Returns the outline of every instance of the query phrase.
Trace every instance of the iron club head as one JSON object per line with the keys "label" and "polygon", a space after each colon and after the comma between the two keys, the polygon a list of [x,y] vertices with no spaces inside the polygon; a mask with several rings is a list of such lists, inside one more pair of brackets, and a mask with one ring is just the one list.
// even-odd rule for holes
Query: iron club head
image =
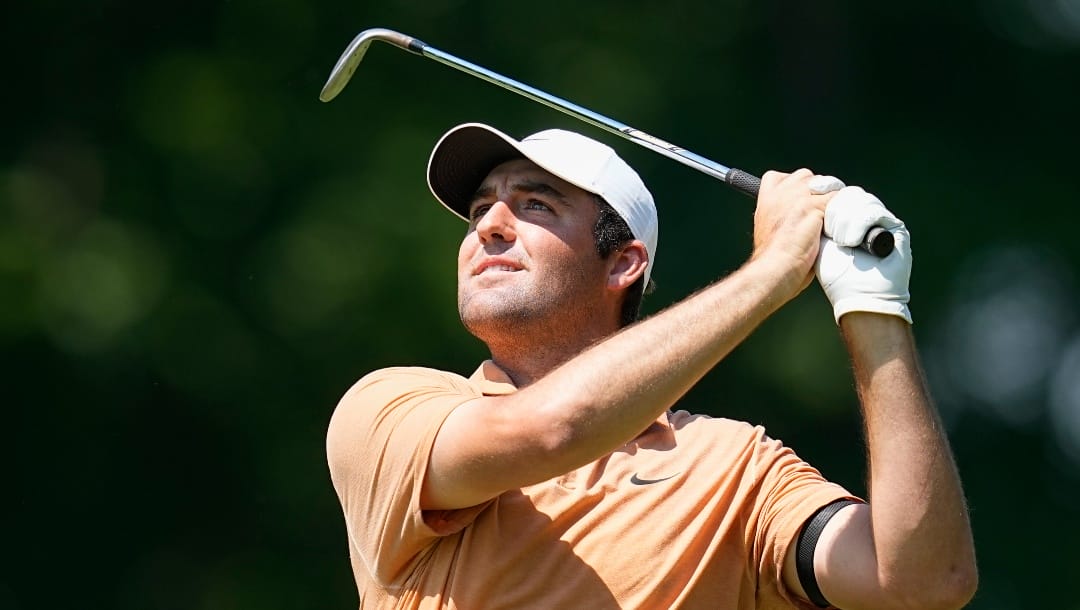
{"label": "iron club head", "polygon": [[352,76],[371,43],[376,40],[382,41],[412,52],[419,54],[424,46],[422,42],[414,38],[392,30],[380,28],[375,28],[361,31],[347,47],[336,63],[326,83],[320,92],[319,99],[324,102],[329,102],[341,92]]}

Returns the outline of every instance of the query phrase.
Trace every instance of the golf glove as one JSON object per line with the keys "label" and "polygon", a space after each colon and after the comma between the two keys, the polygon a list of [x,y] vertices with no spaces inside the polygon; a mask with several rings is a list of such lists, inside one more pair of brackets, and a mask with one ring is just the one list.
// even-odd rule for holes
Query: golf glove
{"label": "golf glove", "polygon": [[[837,324],[843,315],[854,311],[869,312],[898,316],[912,324],[912,319],[908,305],[911,262],[910,234],[903,223],[885,207],[878,198],[859,187],[842,187],[829,202],[825,210],[824,231],[815,268],[817,278],[833,307],[834,316]],[[887,257],[879,258],[858,247],[867,231],[874,226],[880,226],[894,235],[894,251]]]}

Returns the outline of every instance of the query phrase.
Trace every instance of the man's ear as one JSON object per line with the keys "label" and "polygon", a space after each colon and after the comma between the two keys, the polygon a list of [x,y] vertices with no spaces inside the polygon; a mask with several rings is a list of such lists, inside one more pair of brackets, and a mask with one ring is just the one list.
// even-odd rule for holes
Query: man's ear
{"label": "man's ear", "polygon": [[608,275],[607,288],[613,290],[622,290],[629,287],[643,275],[649,263],[648,254],[644,243],[639,240],[633,240],[616,252],[611,258]]}

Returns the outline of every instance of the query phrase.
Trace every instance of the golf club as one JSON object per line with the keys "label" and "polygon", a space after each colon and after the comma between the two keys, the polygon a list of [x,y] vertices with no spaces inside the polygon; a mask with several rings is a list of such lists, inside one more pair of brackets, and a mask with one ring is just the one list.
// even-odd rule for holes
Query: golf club
{"label": "golf club", "polygon": [[[760,187],[760,179],[756,176],[738,169],[727,167],[622,123],[432,47],[417,39],[389,29],[375,28],[362,31],[352,40],[335,65],[319,96],[321,101],[328,102],[338,95],[348,82],[372,42],[378,40],[447,65],[560,111],[723,181],[744,194],[756,197]],[[893,234],[883,228],[874,226],[868,231],[861,246],[866,251],[879,257],[886,257],[894,250]]]}

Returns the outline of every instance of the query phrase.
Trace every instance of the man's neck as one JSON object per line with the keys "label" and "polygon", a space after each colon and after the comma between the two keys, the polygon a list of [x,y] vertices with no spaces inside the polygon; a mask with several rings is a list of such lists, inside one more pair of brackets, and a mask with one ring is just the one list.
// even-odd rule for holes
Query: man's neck
{"label": "man's neck", "polygon": [[506,341],[487,341],[492,361],[504,371],[519,389],[533,383],[564,363],[570,360],[595,343],[613,334],[614,330],[606,330],[592,333],[581,333],[573,335],[561,334],[561,341],[553,341],[551,337],[540,336],[537,342],[524,342],[520,336],[513,337]]}

